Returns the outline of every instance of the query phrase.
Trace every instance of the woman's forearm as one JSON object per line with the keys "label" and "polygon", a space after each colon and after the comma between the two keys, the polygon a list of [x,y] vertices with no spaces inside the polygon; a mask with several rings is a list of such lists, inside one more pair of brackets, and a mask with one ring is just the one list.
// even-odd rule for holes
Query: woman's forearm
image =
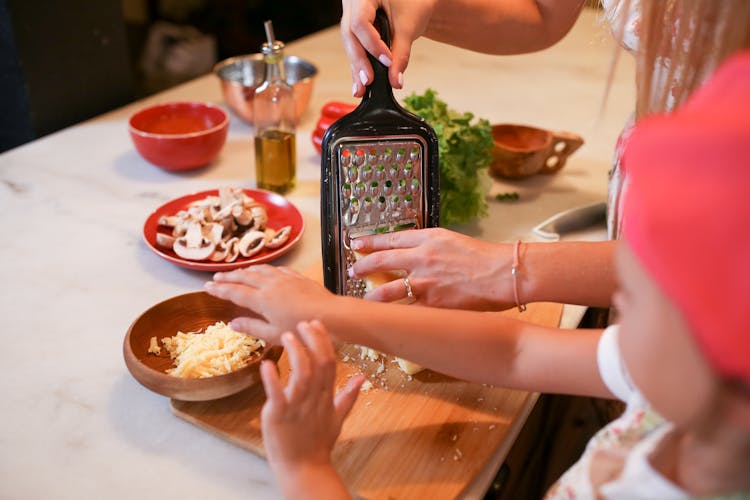
{"label": "woman's forearm", "polygon": [[604,396],[610,395],[599,376],[596,360],[596,347],[601,331],[570,331],[544,327],[512,319],[500,313],[488,313],[385,304],[341,296],[335,306],[320,312],[319,318],[338,340],[363,345],[404,358],[448,375],[467,380],[523,390]]}
{"label": "woman's forearm", "polygon": [[517,277],[519,286],[519,301],[524,302],[555,302],[600,307],[607,307],[611,305],[611,299],[616,287],[614,268],[614,253],[617,242],[611,241],[602,242],[574,242],[532,243],[522,244],[520,248],[520,269]]}
{"label": "woman's forearm", "polygon": [[584,4],[584,0],[438,0],[436,4],[425,33],[428,38],[480,52],[495,54],[516,54],[536,51],[549,47],[564,37],[574,24]]}

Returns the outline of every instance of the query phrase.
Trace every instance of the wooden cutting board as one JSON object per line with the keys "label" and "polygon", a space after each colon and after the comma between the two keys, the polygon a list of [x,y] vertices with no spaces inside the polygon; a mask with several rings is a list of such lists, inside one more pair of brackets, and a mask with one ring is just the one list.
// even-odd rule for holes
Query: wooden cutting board
{"label": "wooden cutting board", "polygon": [[[516,420],[525,417],[532,394],[485,385],[465,382],[430,371],[424,371],[411,377],[401,372],[391,358],[374,361],[360,358],[360,350],[353,345],[338,346],[340,355],[337,371],[337,386],[341,388],[350,376],[358,372],[366,373],[373,386],[367,391],[362,391],[345,424],[333,453],[334,464],[350,490],[362,497],[392,499],[455,498],[463,492],[500,446],[510,444],[505,442]],[[173,412],[178,416],[226,440],[261,456],[265,456],[260,427],[260,411],[265,399],[262,387],[258,385],[228,398],[205,402],[171,401]],[[541,325],[558,326],[563,306],[556,304],[530,304],[522,316],[515,310],[502,313]],[[288,377],[289,369],[286,355],[282,355],[278,365],[283,381]]]}

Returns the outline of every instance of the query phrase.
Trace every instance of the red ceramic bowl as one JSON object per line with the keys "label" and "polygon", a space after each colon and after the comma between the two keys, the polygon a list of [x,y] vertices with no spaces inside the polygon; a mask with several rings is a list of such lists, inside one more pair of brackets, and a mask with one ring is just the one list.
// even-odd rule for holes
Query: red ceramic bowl
{"label": "red ceramic bowl", "polygon": [[186,170],[205,166],[217,157],[226,140],[229,120],[227,114],[220,108],[211,104],[196,102],[170,102],[144,108],[132,115],[129,121],[129,132],[138,152],[148,161],[167,170],[175,171]]}

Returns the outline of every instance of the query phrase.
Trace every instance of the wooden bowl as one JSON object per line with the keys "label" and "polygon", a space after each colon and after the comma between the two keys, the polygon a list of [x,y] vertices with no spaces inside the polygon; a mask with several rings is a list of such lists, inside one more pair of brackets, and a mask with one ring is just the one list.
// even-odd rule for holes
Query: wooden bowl
{"label": "wooden bowl", "polygon": [[556,172],[564,166],[569,156],[575,152],[584,142],[581,136],[568,132],[555,132],[531,126],[515,124],[494,124],[492,130],[494,143],[493,158],[490,168],[492,173],[500,177],[511,179],[518,179],[527,177],[537,174],[551,174]]}
{"label": "wooden bowl", "polygon": [[276,361],[281,356],[282,348],[278,346],[264,348],[248,365],[236,371],[213,377],[192,379],[176,377],[167,374],[166,370],[173,367],[173,363],[163,346],[160,356],[148,353],[150,339],[156,335],[161,347],[161,338],[175,336],[178,331],[188,332],[202,330],[218,321],[228,322],[236,317],[252,315],[248,311],[227,301],[216,298],[204,292],[194,292],[174,297],[155,305],[140,315],[130,327],[124,340],[123,351],[126,364],[133,377],[144,386],[157,393],[175,399],[187,401],[201,401],[217,399],[234,394],[256,384],[260,381],[259,369],[260,361],[267,358]]}

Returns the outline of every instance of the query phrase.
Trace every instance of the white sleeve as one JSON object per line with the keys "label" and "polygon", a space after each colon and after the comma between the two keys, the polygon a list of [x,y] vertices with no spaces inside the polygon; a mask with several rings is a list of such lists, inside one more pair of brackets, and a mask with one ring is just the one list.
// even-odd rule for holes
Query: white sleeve
{"label": "white sleeve", "polygon": [[629,376],[620,354],[617,340],[619,329],[619,325],[612,325],[604,331],[598,343],[597,356],[598,367],[603,381],[609,390],[619,399],[627,403],[633,395],[637,391]]}

